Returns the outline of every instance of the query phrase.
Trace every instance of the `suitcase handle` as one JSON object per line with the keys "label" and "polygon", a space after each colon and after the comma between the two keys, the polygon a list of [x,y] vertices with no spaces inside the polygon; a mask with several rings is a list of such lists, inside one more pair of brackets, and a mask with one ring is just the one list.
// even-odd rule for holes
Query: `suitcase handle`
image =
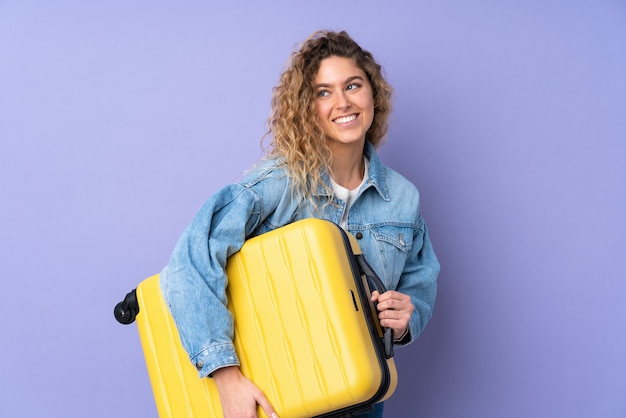
{"label": "suitcase handle", "polygon": [[[371,267],[362,254],[359,254],[355,256],[362,273],[366,276],[367,281],[371,291],[376,290],[381,294],[387,291],[386,287],[382,281]],[[393,357],[393,330],[387,327],[383,327],[383,336],[382,340],[386,358],[388,359]]]}

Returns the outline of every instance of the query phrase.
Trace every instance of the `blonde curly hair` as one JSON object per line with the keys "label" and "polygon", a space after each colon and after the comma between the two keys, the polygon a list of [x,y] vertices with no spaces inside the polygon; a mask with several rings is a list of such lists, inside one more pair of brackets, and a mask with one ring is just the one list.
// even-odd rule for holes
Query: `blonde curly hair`
{"label": "blonde curly hair", "polygon": [[271,114],[267,122],[268,130],[263,139],[270,138],[268,158],[277,158],[285,165],[293,183],[293,192],[317,206],[314,196],[320,186],[332,197],[332,188],[322,180],[324,173],[328,171],[333,158],[316,113],[314,80],[323,59],[334,56],[352,59],[366,74],[373,90],[374,106],[374,118],[371,126],[366,134],[366,139],[376,147],[382,144],[388,128],[388,119],[391,109],[392,88],[384,79],[381,66],[375,61],[371,53],[362,49],[346,32],[318,31],[309,36],[291,55],[286,69],[282,74],[277,85],[274,89],[271,104]]}

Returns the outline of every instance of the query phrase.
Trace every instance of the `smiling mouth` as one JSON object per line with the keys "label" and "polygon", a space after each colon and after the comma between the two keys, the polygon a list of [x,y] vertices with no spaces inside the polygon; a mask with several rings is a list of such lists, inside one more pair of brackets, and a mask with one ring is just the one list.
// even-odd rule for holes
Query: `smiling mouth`
{"label": "smiling mouth", "polygon": [[342,116],[337,118],[333,120],[334,123],[339,124],[346,124],[355,120],[358,116],[358,114],[351,114],[353,115]]}

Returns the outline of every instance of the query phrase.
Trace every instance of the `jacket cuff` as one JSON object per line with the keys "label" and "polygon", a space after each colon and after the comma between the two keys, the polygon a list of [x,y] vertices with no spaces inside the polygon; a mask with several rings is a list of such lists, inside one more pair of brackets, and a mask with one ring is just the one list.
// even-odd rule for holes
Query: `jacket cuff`
{"label": "jacket cuff", "polygon": [[406,330],[402,336],[396,339],[394,339],[394,344],[399,345],[407,345],[412,339],[411,335],[410,326],[407,326]]}
{"label": "jacket cuff", "polygon": [[190,358],[198,373],[200,378],[211,377],[214,371],[221,368],[231,366],[239,366],[240,364],[237,354],[232,343],[219,343],[221,344],[211,345]]}

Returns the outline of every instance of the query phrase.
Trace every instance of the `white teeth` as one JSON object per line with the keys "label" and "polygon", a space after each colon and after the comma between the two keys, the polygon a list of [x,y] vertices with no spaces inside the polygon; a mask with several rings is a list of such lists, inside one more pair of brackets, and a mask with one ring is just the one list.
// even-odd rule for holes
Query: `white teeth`
{"label": "white teeth", "polygon": [[336,123],[342,124],[350,122],[356,119],[357,115],[350,115],[348,116],[340,117],[334,120],[335,124]]}

